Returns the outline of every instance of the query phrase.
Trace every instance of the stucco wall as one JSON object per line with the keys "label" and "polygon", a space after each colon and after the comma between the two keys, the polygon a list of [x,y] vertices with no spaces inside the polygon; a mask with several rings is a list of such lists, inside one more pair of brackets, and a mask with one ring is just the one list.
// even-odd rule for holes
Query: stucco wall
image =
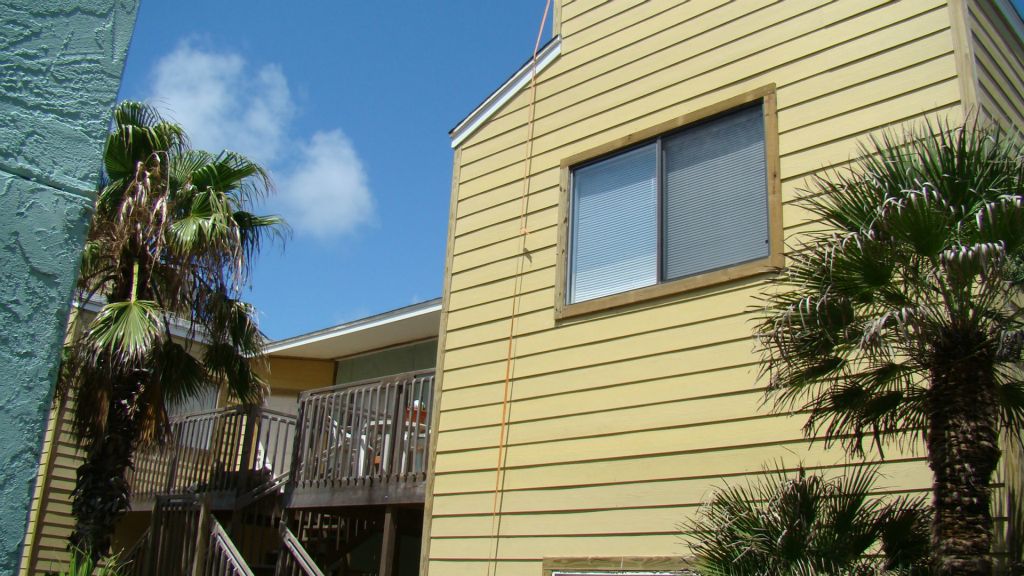
{"label": "stucco wall", "polygon": [[72,288],[99,172],[102,143],[117,90],[138,7],[138,0],[10,0],[0,3],[0,135],[0,315],[0,518],[0,574],[12,574],[16,571],[25,530],[47,412],[50,405]]}

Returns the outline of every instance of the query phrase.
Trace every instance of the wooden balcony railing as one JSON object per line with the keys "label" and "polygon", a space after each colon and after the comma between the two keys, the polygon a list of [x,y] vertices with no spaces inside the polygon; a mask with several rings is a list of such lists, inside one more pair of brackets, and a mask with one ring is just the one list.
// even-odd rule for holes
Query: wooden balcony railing
{"label": "wooden balcony railing", "polygon": [[428,448],[431,434],[429,417],[432,404],[434,373],[430,371],[393,376],[381,379],[308,391],[300,394],[295,457],[291,479],[297,496],[307,489],[333,495],[330,501],[338,503],[334,494],[345,493],[344,489],[385,485],[395,487],[422,485],[426,475]]}
{"label": "wooden balcony railing", "polygon": [[286,475],[291,463],[291,447],[295,433],[295,417],[263,408],[235,406],[213,411],[189,415],[172,420],[170,438],[167,444],[137,453],[129,480],[134,500],[148,500],[160,495],[190,493],[217,493],[238,495],[277,482]]}

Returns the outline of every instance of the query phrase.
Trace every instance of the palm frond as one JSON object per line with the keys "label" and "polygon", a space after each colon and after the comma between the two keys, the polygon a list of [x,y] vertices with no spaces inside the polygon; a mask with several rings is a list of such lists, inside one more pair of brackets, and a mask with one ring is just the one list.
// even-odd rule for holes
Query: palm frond
{"label": "palm frond", "polygon": [[113,302],[105,304],[95,319],[91,322],[85,338],[97,352],[109,354],[115,361],[132,364],[149,354],[165,330],[159,307],[156,302],[145,300]]}
{"label": "palm frond", "polygon": [[[781,471],[766,474],[759,482],[749,481],[744,485],[723,486],[700,508],[696,517],[682,527],[693,536],[689,546],[701,573],[740,576],[815,574],[876,574],[880,568],[912,568],[924,575],[928,561],[928,512],[922,500],[905,498],[889,499],[871,495],[878,472],[875,466],[849,469],[846,475],[829,479],[806,471],[801,467],[791,474]],[[884,553],[881,564],[865,556],[879,549]]]}

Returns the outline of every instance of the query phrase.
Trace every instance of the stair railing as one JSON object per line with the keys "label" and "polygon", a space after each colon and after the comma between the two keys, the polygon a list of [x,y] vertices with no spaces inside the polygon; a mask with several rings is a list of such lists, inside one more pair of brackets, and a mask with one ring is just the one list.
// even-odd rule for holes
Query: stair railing
{"label": "stair railing", "polygon": [[281,537],[283,548],[277,567],[276,576],[325,576],[300,542],[290,530],[282,522],[281,527]]}
{"label": "stair railing", "polygon": [[202,572],[203,576],[254,576],[252,572],[228,535],[216,518],[212,514],[207,516],[210,527],[210,533],[204,566]]}

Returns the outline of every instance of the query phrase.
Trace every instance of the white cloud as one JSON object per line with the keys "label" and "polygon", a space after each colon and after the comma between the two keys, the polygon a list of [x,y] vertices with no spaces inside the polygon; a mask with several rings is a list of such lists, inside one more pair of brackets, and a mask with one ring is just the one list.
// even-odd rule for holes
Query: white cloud
{"label": "white cloud", "polygon": [[154,69],[150,100],[164,115],[185,127],[194,147],[215,152],[228,149],[244,154],[268,167],[278,185],[278,201],[297,234],[309,234],[323,238],[349,233],[373,220],[374,204],[363,165],[351,141],[339,129],[317,132],[307,139],[291,132],[296,109],[286,77],[280,66],[268,64],[253,72],[241,55],[233,53],[221,53],[195,48],[190,42],[182,42],[175,50],[158,61]]}
{"label": "white cloud", "polygon": [[297,233],[306,232],[322,237],[348,233],[373,219],[374,203],[368,186],[365,171],[351,142],[339,129],[326,132],[316,132],[308,144],[301,146],[301,159],[278,183],[281,197],[287,205],[286,215]]}
{"label": "white cloud", "polygon": [[277,159],[286,141],[286,131],[295,111],[287,80],[279,66],[266,64],[252,74],[243,58],[238,54],[207,51],[195,48],[189,42],[183,42],[171,53],[159,60],[154,70],[151,100],[163,113],[185,127],[195,147],[212,151],[230,149],[251,157],[263,163],[270,163]]}

